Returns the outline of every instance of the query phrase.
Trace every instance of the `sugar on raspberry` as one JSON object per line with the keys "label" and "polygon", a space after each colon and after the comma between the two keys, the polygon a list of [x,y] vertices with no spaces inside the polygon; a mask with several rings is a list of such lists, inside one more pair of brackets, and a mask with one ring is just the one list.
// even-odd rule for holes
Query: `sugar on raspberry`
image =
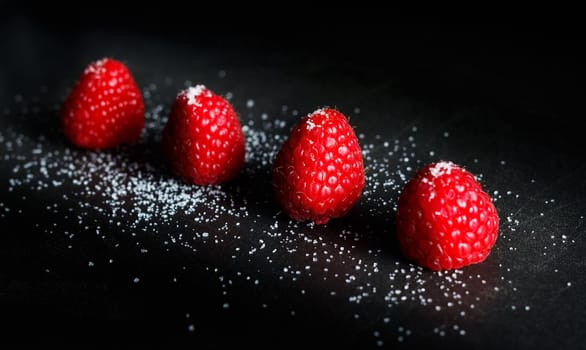
{"label": "sugar on raspberry", "polygon": [[230,103],[220,96],[214,93],[203,85],[198,85],[186,89],[179,93],[173,105],[167,123],[164,128],[162,138],[162,145],[164,153],[173,172],[186,182],[200,185],[217,184],[232,180],[243,166],[245,155],[245,141],[238,116]]}
{"label": "sugar on raspberry", "polygon": [[97,149],[111,148],[123,143],[132,143],[138,141],[144,125],[144,103],[139,89],[129,70],[122,62],[109,58],[105,58],[89,64],[73,88],[61,109],[61,118],[64,134],[75,145],[82,148]]}
{"label": "sugar on raspberry", "polygon": [[335,109],[325,108],[319,109],[303,118],[292,130],[288,140],[282,145],[273,165],[273,185],[277,200],[284,212],[292,218],[301,221],[309,220],[319,224],[326,224],[329,219],[342,216],[348,212],[360,198],[365,182],[362,154],[358,140],[346,117]]}
{"label": "sugar on raspberry", "polygon": [[483,191],[480,184],[470,172],[450,162],[442,161],[422,167],[404,188],[399,198],[397,214],[397,235],[401,249],[406,258],[432,270],[443,270],[459,268],[484,261],[487,257],[497,238],[499,223],[498,213],[489,195]]}

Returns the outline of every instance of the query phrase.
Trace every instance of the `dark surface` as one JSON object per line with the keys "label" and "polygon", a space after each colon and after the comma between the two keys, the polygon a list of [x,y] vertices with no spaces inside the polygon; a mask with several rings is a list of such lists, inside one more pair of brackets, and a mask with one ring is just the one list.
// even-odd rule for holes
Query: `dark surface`
{"label": "dark surface", "polygon": [[[238,345],[375,347],[380,339],[385,347],[427,345],[449,348],[586,348],[584,215],[586,211],[586,163],[582,123],[575,121],[584,116],[583,62],[576,49],[583,44],[569,27],[518,30],[506,25],[439,26],[425,21],[367,25],[356,31],[343,26],[316,25],[315,30],[288,34],[274,21],[248,28],[239,22],[215,31],[204,25],[199,29],[180,21],[164,25],[153,13],[136,18],[130,25],[120,18],[102,22],[98,13],[84,21],[59,21],[40,10],[29,13],[18,8],[0,23],[0,194],[0,220],[0,342],[52,342],[181,344],[224,347]],[[126,61],[141,88],[152,93],[146,104],[151,114],[161,105],[163,118],[176,93],[184,87],[185,81],[202,82],[220,94],[233,93],[232,103],[246,125],[261,128],[263,113],[286,122],[285,128],[263,128],[267,135],[283,135],[302,116],[325,104],[349,114],[364,147],[372,144],[366,162],[370,184],[392,179],[397,186],[372,188],[348,216],[317,228],[290,223],[273,204],[267,166],[252,163],[234,183],[220,187],[226,197],[204,197],[229,207],[245,207],[249,217],[237,217],[221,209],[219,221],[199,223],[180,213],[170,221],[157,217],[137,224],[133,215],[112,216],[91,208],[108,208],[108,202],[98,193],[92,196],[74,184],[38,189],[33,186],[43,173],[36,162],[28,171],[35,181],[20,186],[10,180],[26,178],[27,171],[15,172],[13,168],[46,153],[56,154],[56,167],[68,165],[62,153],[71,148],[60,132],[56,109],[86,64],[105,55]],[[461,270],[456,283],[445,276],[416,268],[408,278],[411,265],[402,259],[393,237],[393,207],[403,182],[396,169],[410,177],[421,164],[438,159],[451,160],[482,176],[483,187],[495,198],[501,221],[500,237],[487,262]],[[121,164],[151,164],[153,176],[172,181],[157,151],[156,126],[138,146],[107,152],[122,155]],[[405,290],[434,300],[429,306],[410,299],[393,304],[384,298],[389,291],[402,288],[414,276],[423,283],[425,293],[408,286]],[[216,245],[199,240],[168,243],[171,239],[209,231],[223,236],[223,241]],[[311,262],[311,255],[343,246],[349,252],[327,261]],[[407,147],[408,165],[381,145],[396,142]],[[270,249],[287,248],[275,254],[245,255],[262,238]],[[359,305],[348,300],[359,286],[370,290]],[[85,151],[72,150],[72,158],[79,164]],[[376,262],[381,271],[370,275],[364,272]],[[301,238],[317,239],[324,244],[316,247]],[[39,142],[43,144],[41,155],[31,152]],[[345,229],[360,239],[346,241]],[[357,282],[343,282],[348,275],[356,275]],[[302,270],[296,278],[283,270]],[[386,174],[379,164],[384,160],[390,169]],[[266,235],[265,230],[281,235],[276,239]],[[253,108],[246,107],[248,98],[256,101]],[[94,176],[107,178],[100,168]],[[365,267],[353,273],[355,263]]]}

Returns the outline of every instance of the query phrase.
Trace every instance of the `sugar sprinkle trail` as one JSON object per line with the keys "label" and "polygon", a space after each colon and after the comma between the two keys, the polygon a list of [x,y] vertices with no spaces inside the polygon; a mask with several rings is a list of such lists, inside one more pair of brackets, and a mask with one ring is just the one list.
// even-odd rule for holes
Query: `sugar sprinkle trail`
{"label": "sugar sprinkle trail", "polygon": [[[256,272],[224,271],[213,264],[204,268],[217,275],[224,302],[219,308],[228,312],[234,309],[229,287],[238,280],[254,288],[269,281],[297,286],[292,292],[303,296],[319,293],[324,302],[344,304],[350,318],[359,324],[372,324],[372,344],[378,346],[395,342],[406,342],[418,334],[474,336],[474,329],[463,329],[453,319],[475,318],[487,300],[500,294],[514,294],[518,287],[510,267],[498,265],[499,276],[484,276],[467,269],[433,273],[385,254],[378,227],[365,223],[369,217],[391,218],[396,209],[398,192],[418,168],[428,162],[440,160],[440,153],[417,146],[418,127],[414,125],[409,134],[396,139],[388,139],[380,135],[360,136],[367,173],[367,184],[358,209],[350,213],[357,222],[337,229],[337,236],[331,237],[333,230],[286,219],[275,210],[270,221],[257,209],[267,197],[235,199],[229,186],[198,187],[185,184],[163,171],[148,152],[107,151],[103,152],[81,151],[43,135],[34,136],[11,126],[0,130],[0,154],[11,175],[2,185],[10,192],[25,189],[33,193],[60,193],[59,202],[69,203],[69,211],[55,203],[46,208],[53,215],[76,215],[79,227],[105,239],[114,234],[87,218],[98,215],[119,229],[118,233],[135,237],[149,233],[158,237],[161,246],[176,245],[194,254],[208,246],[231,247],[231,259],[238,263],[259,266],[272,266],[273,276],[266,271]],[[242,123],[246,139],[246,165],[242,172],[248,177],[267,176],[273,160],[296,118],[286,105],[282,107],[282,116],[276,117],[262,111],[252,113],[255,123]],[[517,233],[536,238],[538,232],[525,232],[517,213],[501,213],[501,227],[496,249],[499,254],[516,254],[518,248],[511,243]],[[147,105],[146,128],[141,144],[158,142],[168,111],[151,93],[144,93]],[[23,96],[18,95],[14,105],[3,108],[5,114],[18,118],[39,118],[43,111],[55,111],[55,104],[32,104]],[[436,316],[436,326],[423,330],[416,324],[404,325],[396,310],[403,305],[422,309]],[[572,236],[552,234],[551,243],[543,248],[543,255],[573,242]],[[508,188],[494,191],[495,201],[521,201],[523,196]],[[375,302],[384,306],[384,315],[377,320],[361,310],[361,305]],[[18,214],[3,199],[0,203],[0,220]],[[191,104],[202,91],[203,85],[184,90]],[[531,312],[532,306],[528,304],[507,307],[508,312]],[[75,249],[75,233],[60,232],[71,248]],[[176,227],[175,233],[159,236],[158,227]],[[136,271],[128,271],[131,284],[141,287]],[[259,310],[271,307],[270,299],[258,301]],[[437,172],[449,171],[449,166],[439,162]],[[86,259],[87,268],[98,268],[96,262]],[[191,322],[185,326],[188,333],[195,332],[195,326]],[[328,289],[320,293],[320,284],[328,280]],[[58,229],[44,228],[47,235],[58,233]],[[153,93],[157,84],[150,84],[144,91]],[[246,99],[246,107],[253,108],[254,99]],[[297,317],[297,308],[288,311],[290,317]],[[553,197],[542,204],[547,206],[556,202]],[[281,255],[287,255],[287,265],[282,265]],[[140,254],[149,254],[149,249],[139,248]],[[249,193],[245,188],[236,188],[236,192]],[[573,282],[565,280],[564,286],[569,289]],[[58,129],[50,131],[54,137],[59,135]],[[382,228],[386,234],[391,234],[390,228]],[[448,137],[450,132],[446,131],[439,136]],[[109,259],[108,264],[115,264],[117,260]],[[357,106],[353,113],[361,113]],[[22,198],[23,203],[33,198]],[[175,276],[170,283],[177,283]]]}

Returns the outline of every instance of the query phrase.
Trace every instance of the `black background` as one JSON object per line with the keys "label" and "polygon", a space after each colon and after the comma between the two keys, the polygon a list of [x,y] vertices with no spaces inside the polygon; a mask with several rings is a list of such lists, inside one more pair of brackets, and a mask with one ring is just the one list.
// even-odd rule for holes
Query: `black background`
{"label": "black background", "polygon": [[[527,233],[500,241],[488,261],[467,271],[485,273],[500,264],[511,269],[519,293],[501,293],[477,318],[467,319],[467,337],[450,336],[443,338],[423,332],[410,337],[403,346],[426,345],[455,348],[584,348],[586,323],[583,230],[580,215],[586,212],[586,193],[583,120],[584,112],[583,60],[580,54],[584,42],[578,25],[569,17],[544,17],[527,24],[510,17],[506,23],[479,21],[472,16],[460,19],[405,15],[380,9],[315,10],[301,5],[275,8],[267,15],[254,8],[184,10],[186,4],[173,4],[110,10],[105,4],[61,10],[57,5],[9,5],[0,14],[0,107],[14,103],[14,95],[33,96],[41,85],[49,87],[44,103],[57,105],[86,63],[109,54],[129,62],[141,87],[167,76],[214,81],[221,91],[235,91],[234,107],[243,109],[248,95],[267,110],[276,111],[284,103],[296,104],[302,115],[325,103],[349,110],[358,104],[363,112],[354,122],[370,141],[376,133],[391,140],[415,123],[427,129],[417,141],[483,175],[489,189],[511,189],[527,198],[526,202],[498,201],[502,231],[508,232],[504,217],[524,206],[519,232]],[[44,211],[44,202],[58,201],[59,194],[50,192],[13,193],[3,184],[11,177],[9,165],[1,167],[0,199],[9,206],[22,209],[23,214],[2,218],[0,286],[0,342],[105,343],[110,346],[125,342],[203,345],[207,347],[237,345],[299,345],[375,347],[371,324],[355,324],[344,312],[326,301],[286,294],[299,286],[280,283],[273,266],[258,265],[266,287],[255,290],[237,285],[229,314],[221,308],[223,300],[214,277],[191,266],[219,266],[233,272],[238,268],[210,253],[194,255],[181,249],[163,250],[154,236],[141,242],[151,250],[147,259],[134,251],[131,239],[113,229],[106,243],[94,237],[82,238],[74,251],[65,249],[63,240],[43,232],[57,219]],[[368,240],[367,247],[387,244],[392,247],[387,261],[402,261],[392,238],[392,220],[375,219],[372,225],[389,235]],[[433,320],[409,307],[391,310],[392,317],[406,324],[434,325]],[[121,242],[114,268],[87,269],[88,254],[98,261],[112,256],[111,241]],[[576,243],[555,249],[543,262],[541,254],[551,234],[570,236]],[[19,130],[34,135],[57,126],[48,114],[47,119]],[[187,265],[195,275],[176,285],[164,282]],[[374,303],[363,305],[365,313],[383,315],[386,305]],[[532,312],[524,314],[509,312],[511,303],[531,305]],[[555,197],[557,205],[540,220],[544,200]],[[26,120],[2,115],[2,127],[12,127]],[[140,288],[129,282],[128,271],[142,271]],[[195,316],[196,335],[187,332],[186,311]],[[275,307],[262,312],[254,302],[271,299]],[[424,138],[446,130],[451,134],[449,141]],[[213,80],[219,68],[229,72],[225,82]],[[286,311],[290,304],[298,310],[298,318],[290,318]],[[181,84],[160,94],[170,100]],[[259,209],[270,220],[276,211],[269,207]],[[58,226],[75,230],[75,224],[64,220]],[[509,246],[520,247],[519,254],[506,254]],[[36,200],[20,202],[22,193]],[[49,266],[56,276],[48,277],[44,270]],[[397,338],[392,335],[385,345],[393,345]],[[249,186],[246,178],[234,186]],[[337,231],[335,223],[325,230]],[[528,238],[535,231],[543,236]],[[193,72],[193,67],[210,70]],[[508,167],[497,166],[504,159]]]}

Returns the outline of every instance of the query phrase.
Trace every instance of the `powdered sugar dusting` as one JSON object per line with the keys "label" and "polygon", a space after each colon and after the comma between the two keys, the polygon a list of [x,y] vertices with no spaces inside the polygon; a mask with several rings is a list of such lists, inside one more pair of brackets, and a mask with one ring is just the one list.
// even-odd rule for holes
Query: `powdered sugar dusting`
{"label": "powdered sugar dusting", "polygon": [[180,93],[180,95],[183,95],[187,97],[188,101],[188,105],[196,105],[196,97],[200,96],[203,92],[207,90],[205,86],[201,84],[199,84],[194,87],[189,87]]}
{"label": "powdered sugar dusting", "polygon": [[321,115],[325,115],[325,110],[324,108],[320,108],[309,114],[306,118],[306,129],[309,131],[315,128],[316,127],[321,127],[321,125],[314,123],[312,119],[314,117],[312,116]]}
{"label": "powdered sugar dusting", "polygon": [[103,66],[109,58],[103,58],[99,60],[98,60],[87,66],[85,70],[84,69],[84,74],[93,73],[102,73],[104,70]]}
{"label": "powdered sugar dusting", "polygon": [[445,161],[438,161],[434,166],[429,169],[432,176],[436,178],[442,175],[447,174],[447,175],[451,174],[451,170],[456,166],[454,163]]}
{"label": "powdered sugar dusting", "polygon": [[312,113],[311,112],[310,116],[318,115],[322,115],[321,114],[325,115],[325,108],[320,108],[316,110]]}

